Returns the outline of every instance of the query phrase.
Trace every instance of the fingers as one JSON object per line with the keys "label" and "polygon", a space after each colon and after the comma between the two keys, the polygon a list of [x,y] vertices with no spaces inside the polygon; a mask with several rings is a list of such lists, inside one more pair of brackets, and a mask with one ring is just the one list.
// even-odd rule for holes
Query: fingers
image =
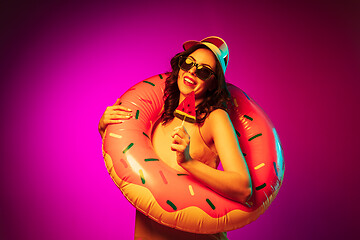
{"label": "fingers", "polygon": [[114,104],[115,105],[110,106],[113,108],[111,109],[117,110],[121,110],[129,112],[133,111],[132,110],[128,108],[124,107],[120,105],[121,103],[121,101],[119,97]]}
{"label": "fingers", "polygon": [[172,139],[171,150],[176,152],[176,156],[178,164],[182,165],[182,163],[193,159],[191,158],[190,153],[190,137],[186,130],[183,126],[181,126],[175,128],[172,135]]}
{"label": "fingers", "polygon": [[190,139],[188,138],[182,138],[177,135],[176,134],[173,138],[171,146],[171,149],[174,151],[183,152],[188,148],[190,143]]}
{"label": "fingers", "polygon": [[182,145],[176,144],[171,144],[171,150],[174,151],[182,153],[184,153],[186,149],[186,147]]}
{"label": "fingers", "polygon": [[182,138],[188,137],[190,138],[184,126],[177,126],[179,127],[175,127],[173,131],[171,136],[174,137],[176,135],[177,135]]}
{"label": "fingers", "polygon": [[110,106],[106,109],[110,109],[116,111],[121,111],[132,112],[132,110],[123,106],[119,105],[112,105],[114,106]]}
{"label": "fingers", "polygon": [[127,108],[123,106],[118,105],[114,105],[112,106],[108,106],[105,111],[104,114],[104,119],[110,120],[121,119],[130,119],[132,116],[133,115],[129,112],[132,112],[132,110]]}
{"label": "fingers", "polygon": [[118,119],[112,119],[108,120],[105,120],[104,123],[105,125],[117,123],[122,123],[125,121]]}
{"label": "fingers", "polygon": [[132,118],[132,113],[131,115],[132,110],[123,106],[121,106],[121,101],[119,97],[114,104],[115,105],[109,106],[107,107],[101,118],[99,122],[98,129],[100,133],[104,132],[108,124],[121,123],[125,122],[122,120],[126,120]]}
{"label": "fingers", "polygon": [[119,105],[117,106],[113,106],[113,109],[116,110],[120,110],[128,112],[132,112],[132,110],[123,106]]}
{"label": "fingers", "polygon": [[117,100],[114,105],[110,106],[107,107],[100,120],[99,124],[99,128],[100,130],[104,130],[108,124],[116,123],[120,123],[124,122],[121,120],[126,120],[132,118],[132,113],[131,115],[132,110],[123,106],[119,105],[120,103],[120,99],[117,99]]}
{"label": "fingers", "polygon": [[190,137],[183,126],[179,126],[181,127],[176,127],[171,135],[172,139],[171,149],[174,151],[183,152],[189,147],[190,141]]}
{"label": "fingers", "polygon": [[129,119],[133,116],[132,115],[131,113],[125,113],[120,111],[116,111],[110,110],[109,111],[105,113],[105,118],[112,119]]}
{"label": "fingers", "polygon": [[182,138],[178,135],[175,135],[172,139],[172,143],[175,144],[182,144],[187,145],[189,143],[189,139],[187,138]]}

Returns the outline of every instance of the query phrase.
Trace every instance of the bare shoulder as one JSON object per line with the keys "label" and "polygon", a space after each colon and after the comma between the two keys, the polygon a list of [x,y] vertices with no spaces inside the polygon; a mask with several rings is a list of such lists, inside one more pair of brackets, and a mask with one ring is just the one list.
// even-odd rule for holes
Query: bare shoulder
{"label": "bare shoulder", "polygon": [[224,124],[231,123],[228,113],[225,110],[221,109],[217,109],[213,111],[209,114],[209,115],[207,119],[209,125],[214,126],[218,125],[219,124]]}
{"label": "bare shoulder", "polygon": [[235,130],[231,120],[228,113],[224,110],[222,109],[218,109],[214,111],[213,111],[209,117],[209,124],[211,127],[211,134],[213,138],[214,139],[218,138],[221,142],[227,138],[232,141],[236,141],[237,143],[237,138]]}
{"label": "bare shoulder", "polygon": [[205,142],[210,146],[213,142],[214,135],[214,131],[217,131],[218,127],[216,126],[221,125],[227,125],[226,122],[227,117],[228,119],[228,115],[226,111],[221,109],[217,109],[213,111],[212,111],[205,120],[203,125],[200,127],[201,135],[202,135]]}
{"label": "bare shoulder", "polygon": [[224,115],[228,116],[228,114],[225,110],[218,108],[220,109],[215,109],[215,110],[211,112],[209,116],[212,115],[210,116]]}
{"label": "bare shoulder", "polygon": [[217,109],[213,111],[212,111],[206,119],[203,126],[202,127],[202,134],[207,136],[205,138],[215,140],[213,139],[217,136],[221,136],[226,132],[233,131],[233,127],[232,123],[228,114],[225,110],[221,109]]}

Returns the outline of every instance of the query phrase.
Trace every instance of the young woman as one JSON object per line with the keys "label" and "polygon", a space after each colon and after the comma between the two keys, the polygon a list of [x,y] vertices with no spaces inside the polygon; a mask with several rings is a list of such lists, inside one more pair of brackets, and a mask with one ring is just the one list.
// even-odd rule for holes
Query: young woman
{"label": "young woman", "polygon": [[[224,76],[228,61],[228,49],[226,43],[219,37],[209,37],[199,41],[189,41],[184,43],[185,51],[178,54],[171,59],[172,72],[166,81],[164,97],[165,101],[164,111],[161,117],[153,129],[152,140],[155,151],[163,161],[173,168],[192,175],[213,190],[226,197],[243,204],[251,195],[251,182],[248,169],[240,148],[233,126],[226,111],[226,102],[229,97]],[[208,235],[188,233],[166,227],[153,221],[137,211],[135,229],[135,239],[227,239],[226,233],[221,233]],[[114,105],[107,108],[99,123],[99,131],[102,136],[107,125],[120,122],[132,117],[131,110],[120,106],[118,100]],[[178,105],[192,92],[194,92],[197,118],[196,123],[185,122],[174,116],[174,112]],[[221,160],[224,171],[216,170]]]}

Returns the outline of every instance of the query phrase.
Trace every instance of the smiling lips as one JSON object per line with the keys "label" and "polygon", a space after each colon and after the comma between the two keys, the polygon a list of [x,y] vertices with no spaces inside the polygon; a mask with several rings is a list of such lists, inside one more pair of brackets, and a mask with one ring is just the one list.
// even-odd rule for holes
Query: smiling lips
{"label": "smiling lips", "polygon": [[192,87],[196,85],[196,82],[191,78],[186,76],[185,78],[184,76],[184,84],[187,86],[191,86]]}

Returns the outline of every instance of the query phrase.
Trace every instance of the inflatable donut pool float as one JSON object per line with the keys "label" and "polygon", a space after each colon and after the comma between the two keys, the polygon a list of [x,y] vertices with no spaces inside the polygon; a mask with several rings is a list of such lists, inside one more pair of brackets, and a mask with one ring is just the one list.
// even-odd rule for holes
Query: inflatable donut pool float
{"label": "inflatable donut pool float", "polygon": [[196,233],[209,234],[233,230],[242,227],[255,220],[266,210],[277,194],[282,182],[284,174],[284,164],[282,150],[276,131],[268,117],[260,107],[240,89],[232,85],[228,84],[232,99],[228,104],[229,108],[229,114],[237,134],[241,148],[248,166],[253,186],[253,194],[249,201],[244,205],[221,196],[195,180],[192,176],[180,173],[166,165],[155,153],[150,139],[153,125],[160,116],[164,105],[163,94],[167,75],[163,74],[147,79],[130,88],[121,98],[121,104],[126,107],[132,109],[134,117],[119,124],[108,125],[103,142],[103,154],[106,167],[111,177],[123,194],[133,206],[147,216],[161,224],[184,231]]}

